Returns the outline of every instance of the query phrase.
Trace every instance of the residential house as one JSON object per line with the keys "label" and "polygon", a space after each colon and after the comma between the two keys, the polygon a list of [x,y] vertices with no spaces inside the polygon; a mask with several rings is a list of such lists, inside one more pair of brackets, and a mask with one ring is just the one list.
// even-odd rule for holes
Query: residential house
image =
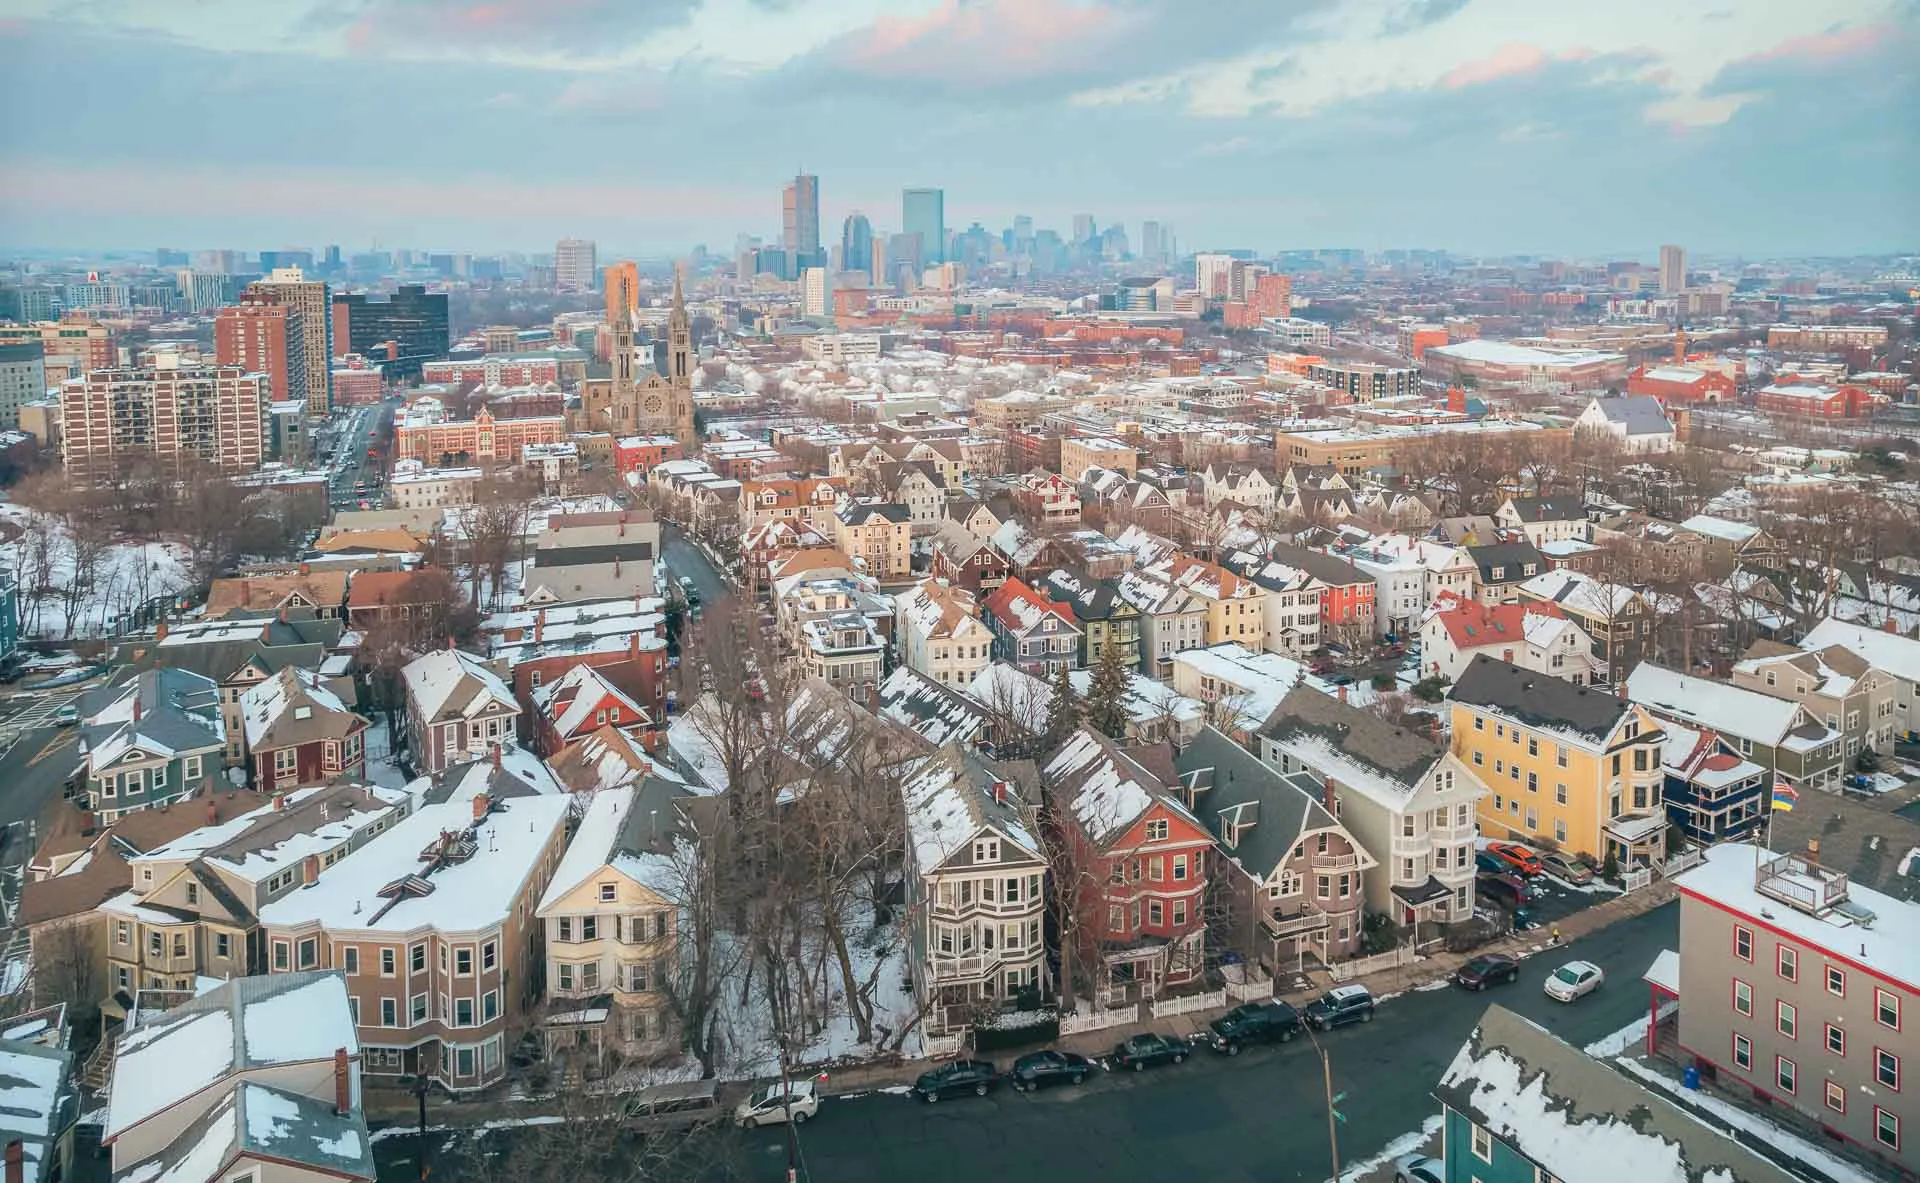
{"label": "residential house", "polygon": [[[74,1056],[64,1045],[65,1034],[62,1030],[59,1043],[51,1047],[27,1037],[0,1038],[0,1111],[5,1113],[3,1135],[7,1142],[5,1169],[10,1183],[53,1183],[57,1180],[74,1178],[74,1134],[80,1113],[81,1090],[73,1079]],[[10,1029],[30,1029],[33,1021],[24,1015],[9,1020]],[[54,1022],[64,1025],[64,1012]]]}
{"label": "residential house", "polygon": [[1817,623],[1802,641],[1802,646],[1809,651],[1821,651],[1837,645],[1870,662],[1890,677],[1894,690],[1893,730],[1896,738],[1911,738],[1920,732],[1920,641],[1891,630],[1826,618]]}
{"label": "residential house", "polygon": [[1032,520],[1040,523],[1043,527],[1077,525],[1081,519],[1082,504],[1076,484],[1059,473],[1035,470],[1021,477],[1013,490],[1014,504]]}
{"label": "residential house", "polygon": [[1894,751],[1897,692],[1893,676],[1876,668],[1870,660],[1837,643],[1818,650],[1798,649],[1773,641],[1757,641],[1731,670],[1733,685],[1802,704],[1813,718],[1842,733],[1842,757],[1850,763],[1865,750],[1889,757]]}
{"label": "residential house", "polygon": [[1066,603],[1081,628],[1080,666],[1091,669],[1098,665],[1109,645],[1119,650],[1121,665],[1130,670],[1139,670],[1141,661],[1142,617],[1140,610],[1118,592],[1118,579],[1096,578],[1083,571],[1056,567],[1035,589],[1055,602]]}
{"label": "residential house", "polygon": [[[1552,542],[1586,539],[1589,525],[1582,499],[1573,495],[1551,495],[1536,497],[1508,497],[1494,514],[1494,522],[1504,530],[1521,532],[1536,549]],[[1477,540],[1473,545],[1493,545],[1496,539]]]}
{"label": "residential house", "polygon": [[744,530],[739,541],[739,551],[748,593],[757,596],[764,586],[769,565],[781,557],[794,551],[812,548],[830,548],[826,535],[816,532],[810,527],[793,525],[776,519]]}
{"label": "residential house", "polygon": [[910,511],[904,506],[880,502],[849,500],[834,514],[834,545],[875,579],[885,580],[903,578],[909,573],[909,547],[912,530]]}
{"label": "residential house", "polygon": [[437,773],[450,765],[486,755],[489,749],[512,742],[522,708],[505,682],[482,660],[463,651],[451,648],[427,653],[404,666],[400,674],[406,700],[406,736],[415,766],[421,773]]}
{"label": "residential house", "polygon": [[991,544],[991,534],[984,538],[950,519],[934,531],[931,543],[931,561],[929,570],[932,575],[981,597],[1005,581],[1010,571],[1008,557]]}
{"label": "residential house", "polygon": [[[1122,739],[1129,745],[1153,745],[1169,741],[1177,746],[1190,740],[1207,722],[1209,705],[1179,693],[1166,682],[1135,671],[1129,671],[1119,702],[1127,716]],[[1084,669],[1070,672],[1069,683],[1084,704],[1093,692],[1094,670]]]}
{"label": "residential house", "polygon": [[1011,772],[986,763],[951,743],[920,761],[900,780],[907,856],[904,888],[909,977],[929,1034],[942,1036],[973,1024],[983,1006],[1013,1007],[1050,987],[1044,939],[1046,856],[1034,831],[1031,804],[1022,800]]}
{"label": "residential house", "polygon": [[1149,574],[1190,592],[1202,602],[1206,610],[1205,643],[1210,644],[1237,643],[1256,650],[1265,648],[1266,595],[1259,585],[1218,564],[1181,555],[1150,569]]}
{"label": "residential house", "polygon": [[1145,761],[1155,752],[1164,763],[1168,749],[1123,749],[1107,737],[1083,725],[1038,763],[1049,825],[1057,826],[1077,878],[1066,907],[1071,910],[1073,955],[1080,967],[1094,969],[1096,998],[1150,998],[1195,980],[1205,971],[1206,898],[1212,835],[1172,790],[1173,768],[1149,768]]}
{"label": "residential house", "polygon": [[1797,1177],[1628,1074],[1563,1042],[1534,1022],[1495,1004],[1487,1009],[1433,1091],[1441,1103],[1445,1160],[1439,1177],[1447,1183],[1529,1183],[1558,1179],[1571,1183],[1626,1177],[1641,1183],[1694,1183],[1708,1179],[1758,1183],[1792,1183]]}
{"label": "residential house", "polygon": [[1518,586],[1519,603],[1550,602],[1579,624],[1591,641],[1593,655],[1600,660],[1607,683],[1617,682],[1640,661],[1652,642],[1652,610],[1640,593],[1629,587],[1607,583],[1573,570],[1545,571]]}
{"label": "residential house", "polygon": [[1652,395],[1595,396],[1574,420],[1573,431],[1576,439],[1588,435],[1610,440],[1625,454],[1634,456],[1670,453],[1678,447],[1678,432],[1659,400]]}
{"label": "residential house", "polygon": [[596,667],[583,665],[569,669],[562,676],[532,692],[531,730],[533,750],[545,758],[555,757],[569,744],[608,727],[623,732],[650,732],[653,720],[639,701],[616,685]]}
{"label": "residential house", "polygon": [[111,1151],[114,1177],[121,1180],[271,1180],[298,1183],[347,1180],[373,1182],[377,1173],[361,1095],[362,1051],[355,1035],[352,1000],[341,974],[318,972],[238,979],[182,1001],[129,1029],[116,1046],[101,1143]]}
{"label": "residential house", "polygon": [[1010,578],[986,598],[983,605],[984,618],[994,637],[993,655],[996,660],[1010,664],[1021,671],[1048,678],[1061,670],[1079,668],[1082,630],[1067,605],[1050,600],[1017,578]]}
{"label": "residential house", "polygon": [[657,593],[655,570],[660,548],[660,525],[645,508],[552,514],[535,537],[532,561],[522,577],[528,604],[569,603],[641,595],[651,596]]}
{"label": "residential house", "polygon": [[1273,511],[1279,491],[1277,484],[1257,467],[1242,465],[1209,465],[1202,473],[1205,507],[1211,509],[1224,500],[1266,513]]}
{"label": "residential house", "polygon": [[1365,906],[1419,932],[1420,923],[1465,921],[1475,914],[1475,806],[1489,791],[1462,760],[1428,735],[1393,725],[1377,715],[1300,685],[1289,692],[1258,731],[1256,743],[1261,760],[1285,774],[1307,771],[1331,790],[1335,817],[1377,864],[1359,871],[1358,884],[1334,882],[1336,900],[1346,895],[1337,889],[1364,890]]}
{"label": "residential house", "polygon": [[1271,714],[1283,698],[1310,676],[1306,666],[1280,654],[1259,652],[1231,643],[1181,651],[1172,658],[1171,683],[1177,692],[1207,705],[1209,722],[1244,743]]}
{"label": "residential house", "polygon": [[1604,665],[1592,653],[1592,642],[1579,624],[1551,602],[1528,602],[1488,606],[1476,601],[1458,601],[1448,598],[1436,604],[1419,627],[1421,676],[1457,681],[1476,657],[1484,654],[1513,665],[1578,685],[1605,683]]}
{"label": "residential house", "polygon": [[1310,572],[1277,560],[1265,559],[1253,552],[1239,551],[1228,558],[1226,565],[1242,578],[1252,582],[1261,592],[1263,604],[1263,648],[1297,658],[1309,656],[1321,646],[1320,606],[1322,587]]}
{"label": "residential house", "polygon": [[1905,1024],[1920,1013],[1920,979],[1913,952],[1920,947],[1920,904],[1869,889],[1823,859],[1821,839],[1813,838],[1803,850],[1764,854],[1743,846],[1723,845],[1706,849],[1704,862],[1675,876],[1680,896],[1679,962],[1672,992],[1679,998],[1676,1043],[1706,1079],[1752,1097],[1757,1105],[1786,1111],[1868,1158],[1885,1177],[1920,1175],[1920,1141],[1907,1137],[1920,1127],[1920,1095],[1905,1088],[1907,1061],[1920,1055]]}
{"label": "residential house", "polygon": [[1663,800],[1663,735],[1659,721],[1637,704],[1598,688],[1582,687],[1483,655],[1478,655],[1449,691],[1453,752],[1490,791],[1478,802],[1481,834],[1551,845],[1597,862],[1611,860],[1620,868],[1656,867],[1665,862],[1668,816]]}
{"label": "residential house", "polygon": [[976,598],[967,589],[930,578],[894,596],[896,623],[895,638],[900,663],[941,685],[955,689],[966,686],[992,661],[993,631],[978,618]]}
{"label": "residential house", "polygon": [[1374,621],[1378,635],[1405,637],[1417,629],[1421,616],[1432,602],[1445,595],[1470,596],[1473,577],[1472,561],[1464,549],[1433,540],[1393,534],[1377,534],[1362,541],[1336,543],[1330,552],[1374,581]]}
{"label": "residential house", "polygon": [[448,603],[449,588],[455,586],[447,572],[437,568],[411,568],[397,571],[359,571],[352,574],[346,606],[346,622],[353,629],[363,631],[396,621],[415,622],[420,635],[433,635],[446,631],[438,623],[454,605]]}
{"label": "residential house", "polygon": [[134,811],[166,806],[214,786],[226,743],[216,685],[209,679],[181,670],[154,668],[141,671],[130,680],[88,692],[77,705],[80,721],[78,752],[86,785],[86,803],[105,824]]}
{"label": "residential house", "polygon": [[1742,563],[1776,567],[1784,556],[1781,548],[1768,532],[1756,525],[1706,514],[1696,514],[1678,523],[1678,532],[1700,541],[1708,558],[1705,564],[1709,569],[1725,570]]}
{"label": "residential house", "polygon": [[1180,793],[1192,813],[1203,820],[1215,839],[1220,856],[1213,860],[1213,890],[1218,902],[1216,940],[1275,977],[1304,970],[1309,955],[1323,965],[1345,960],[1360,951],[1363,937],[1363,891],[1340,892],[1339,876],[1372,870],[1377,862],[1333,815],[1337,804],[1329,782],[1315,781],[1310,773],[1279,774],[1222,732],[1208,725],[1174,753]]}
{"label": "residential house", "polygon": [[873,483],[878,495],[890,502],[907,510],[911,532],[917,536],[931,535],[945,518],[945,507],[948,491],[938,469],[926,461],[909,461],[879,464],[876,468]]}
{"label": "residential house", "polygon": [[340,570],[313,570],[303,563],[297,572],[216,578],[211,582],[202,614],[206,619],[218,619],[238,614],[272,614],[284,609],[325,619],[337,619],[344,616],[348,592],[348,573]]}
{"label": "residential house", "polygon": [[1487,606],[1514,602],[1519,599],[1519,587],[1549,569],[1550,565],[1534,544],[1527,542],[1503,542],[1465,548],[1474,568],[1474,597]]}
{"label": "residential house", "polygon": [[774,613],[780,633],[801,676],[819,678],[850,693],[874,687],[884,674],[885,654],[893,622],[893,601],[876,590],[874,577],[840,567],[820,565],[789,574],[785,566],[773,582]]}
{"label": "residential house", "polygon": [[657,719],[666,713],[667,651],[663,602],[654,598],[629,598],[549,605],[495,614],[484,619],[481,627],[489,646],[488,668],[504,668],[512,696],[521,709],[515,729],[521,741],[531,743],[534,735],[534,694],[577,667],[590,666]]}
{"label": "residential house", "polygon": [[1205,646],[1209,604],[1188,589],[1148,575],[1138,570],[1129,570],[1118,577],[1114,584],[1116,594],[1134,607],[1140,614],[1142,637],[1142,669],[1155,678],[1171,677],[1175,652]]}
{"label": "residential house", "polygon": [[957,524],[968,534],[981,541],[989,540],[1005,521],[987,503],[969,498],[949,496],[945,504],[945,516],[947,521]]}
{"label": "residential house", "polygon": [[1697,729],[1712,729],[1731,742],[1742,756],[1767,769],[1773,781],[1795,789],[1839,792],[1844,774],[1841,732],[1826,726],[1798,703],[1724,683],[1690,676],[1650,663],[1641,663],[1625,681],[1625,695],[1657,717]]}
{"label": "residential house", "polygon": [[591,1067],[603,1071],[622,1062],[677,1053],[681,1032],[669,999],[679,968],[678,952],[697,853],[680,811],[688,791],[672,781],[650,776],[635,786],[598,791],[587,805],[572,840],[539,901],[537,916],[544,925],[545,979],[553,1010],[542,1023],[549,1058],[562,1061],[583,1051]]}
{"label": "residential house", "polygon": [[380,838],[349,854],[310,888],[283,897],[260,909],[271,973],[327,968],[344,970],[365,1071],[376,1075],[425,1077],[458,1095],[500,1081],[506,1069],[508,1036],[534,1001],[537,906],[565,847],[570,799],[558,794],[497,799],[484,795],[423,805]]}
{"label": "residential house", "polygon": [[[953,688],[944,686],[909,666],[896,666],[881,684],[876,695],[875,715],[910,731],[937,747],[952,743],[967,745],[991,725],[989,708],[969,695],[967,687]],[[987,666],[975,678],[976,682],[995,666]]]}
{"label": "residential house", "polygon": [[773,522],[783,522],[792,527],[831,533],[833,516],[847,485],[846,477],[828,477],[791,478],[743,482],[739,503],[742,529],[747,530]]}
{"label": "residential house", "polygon": [[294,667],[284,667],[270,678],[243,691],[240,704],[246,751],[254,786],[269,792],[366,776],[365,736],[369,720],[349,709],[326,685],[320,675]]}
{"label": "residential house", "polygon": [[1370,640],[1375,634],[1376,606],[1376,585],[1372,576],[1344,559],[1295,545],[1278,544],[1268,547],[1268,559],[1308,572],[1318,582],[1321,644],[1337,641],[1353,647]]}
{"label": "residential house", "polygon": [[1005,556],[1009,573],[1031,584],[1036,583],[1050,570],[1061,565],[1077,565],[1081,559],[1067,547],[1061,538],[1053,534],[1037,534],[1029,530],[1017,518],[1004,523],[992,538],[992,545]]}
{"label": "residential house", "polygon": [[1661,724],[1665,737],[1662,750],[1663,794],[1670,824],[1692,844],[1702,846],[1720,842],[1748,840],[1771,818],[1768,770],[1741,756],[1734,744],[1710,729],[1692,729],[1671,721]]}

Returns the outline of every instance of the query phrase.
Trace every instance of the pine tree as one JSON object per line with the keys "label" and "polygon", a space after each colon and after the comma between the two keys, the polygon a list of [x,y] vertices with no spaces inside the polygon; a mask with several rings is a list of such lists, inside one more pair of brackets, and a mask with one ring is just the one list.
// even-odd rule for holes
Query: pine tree
{"label": "pine tree", "polygon": [[1117,739],[1124,739],[1130,719],[1125,702],[1129,682],[1127,669],[1123,663],[1120,647],[1110,639],[1102,650],[1093,673],[1085,706],[1086,723],[1108,736]]}
{"label": "pine tree", "polygon": [[1059,669],[1052,685],[1048,708],[1045,749],[1049,751],[1061,744],[1079,728],[1083,714],[1083,704],[1071,685],[1068,668],[1063,664]]}

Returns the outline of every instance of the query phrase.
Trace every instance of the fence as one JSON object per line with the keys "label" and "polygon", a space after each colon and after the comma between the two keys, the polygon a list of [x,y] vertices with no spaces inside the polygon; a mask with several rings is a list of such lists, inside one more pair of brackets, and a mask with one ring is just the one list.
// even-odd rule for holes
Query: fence
{"label": "fence", "polygon": [[1227,991],[1223,990],[1207,993],[1158,999],[1149,1004],[1153,1017],[1159,1019],[1206,1010],[1224,1007],[1227,1001]]}
{"label": "fence", "polygon": [[965,1029],[949,1035],[937,1037],[931,1036],[924,1037],[923,1042],[924,1053],[927,1059],[943,1059],[956,1056],[960,1053],[966,1034]]}
{"label": "fence", "polygon": [[1669,879],[1692,867],[1699,865],[1705,861],[1704,850],[1696,847],[1668,859],[1661,870],[1662,876]]}
{"label": "fence", "polygon": [[1059,1020],[1060,1034],[1066,1035],[1130,1024],[1139,1020],[1139,1009],[1137,1005],[1108,1009],[1094,1008],[1084,1012],[1062,1015]]}
{"label": "fence", "polygon": [[1627,894],[1643,889],[1651,884],[1652,878],[1652,871],[1643,867],[1625,872],[1623,876],[1623,890]]}
{"label": "fence", "polygon": [[1274,997],[1275,991],[1275,984],[1271,978],[1262,977],[1243,982],[1228,979],[1223,990],[1227,997],[1235,1002],[1259,1001]]}
{"label": "fence", "polygon": [[1330,977],[1336,982],[1349,980],[1385,969],[1395,968],[1412,962],[1417,956],[1411,947],[1402,945],[1382,954],[1336,963],[1329,967]]}

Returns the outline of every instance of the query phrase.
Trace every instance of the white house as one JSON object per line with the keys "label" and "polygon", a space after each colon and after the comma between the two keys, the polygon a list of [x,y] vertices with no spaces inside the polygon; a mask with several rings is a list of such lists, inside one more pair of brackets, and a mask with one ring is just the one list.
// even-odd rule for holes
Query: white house
{"label": "white house", "polygon": [[1672,452],[1678,444],[1675,428],[1658,399],[1649,395],[1596,396],[1575,420],[1574,429],[1576,437],[1586,432],[1611,436],[1625,452],[1636,455]]}
{"label": "white house", "polygon": [[1420,675],[1457,680],[1478,654],[1484,653],[1501,661],[1579,685],[1605,680],[1605,664],[1593,655],[1591,637],[1554,603],[1535,601],[1489,607],[1477,602],[1449,599],[1434,607],[1421,624]]}
{"label": "white house", "polygon": [[897,652],[903,665],[946,687],[964,688],[992,661],[993,632],[978,618],[975,597],[965,589],[942,580],[930,579],[894,596]]}

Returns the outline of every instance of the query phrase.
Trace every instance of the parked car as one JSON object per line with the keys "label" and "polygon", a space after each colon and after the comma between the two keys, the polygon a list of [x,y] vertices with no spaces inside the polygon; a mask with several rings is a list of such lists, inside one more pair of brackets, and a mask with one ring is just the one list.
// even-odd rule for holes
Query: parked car
{"label": "parked car", "polygon": [[999,1074],[992,1062],[976,1060],[957,1060],[923,1074],[917,1078],[912,1088],[912,1093],[928,1103],[936,1102],[945,1096],[969,1092],[983,1096],[998,1082]]}
{"label": "parked car", "polygon": [[1584,960],[1575,960],[1565,964],[1548,977],[1544,986],[1547,996],[1563,1002],[1571,1002],[1600,988],[1604,981],[1604,974],[1600,967]]}
{"label": "parked car", "polygon": [[1247,1003],[1235,1008],[1209,1025],[1208,1043],[1214,1050],[1231,1056],[1238,1055],[1243,1046],[1259,1043],[1290,1041],[1301,1028],[1299,1013],[1287,1003],[1275,1000]]}
{"label": "parked car", "polygon": [[1394,1163],[1394,1183],[1445,1183],[1445,1163],[1441,1160],[1416,1154],[1398,1157]]}
{"label": "parked car", "polygon": [[53,721],[56,726],[63,727],[76,725],[79,721],[79,713],[76,705],[69,704],[58,709],[53,717]]}
{"label": "parked car", "polygon": [[1067,1082],[1080,1085],[1097,1068],[1090,1059],[1076,1053],[1048,1049],[1017,1058],[1007,1075],[1010,1082],[1016,1089],[1031,1091],[1053,1084]]}
{"label": "parked car", "polygon": [[1593,868],[1577,857],[1555,851],[1542,853],[1539,857],[1545,873],[1568,884],[1583,886],[1592,882],[1595,876]]}
{"label": "parked car", "polygon": [[1458,969],[1454,976],[1455,982],[1468,989],[1478,991],[1495,984],[1516,982],[1520,968],[1519,964],[1511,958],[1496,954],[1489,954],[1473,958]]}
{"label": "parked car", "polygon": [[1165,1063],[1177,1064],[1185,1060],[1191,1046],[1185,1039],[1149,1032],[1134,1036],[1116,1045],[1113,1055],[1117,1067],[1139,1071],[1149,1066]]}
{"label": "parked car", "polygon": [[1538,855],[1529,848],[1510,842],[1489,842],[1484,851],[1506,864],[1508,869],[1532,878],[1544,873],[1544,868]]}
{"label": "parked car", "polygon": [[819,1104],[812,1080],[802,1080],[784,1086],[778,1082],[768,1085],[741,1101],[734,1111],[734,1118],[739,1127],[746,1128],[783,1123],[790,1118],[794,1125],[802,1124],[817,1113]]}
{"label": "parked car", "polygon": [[1368,988],[1358,985],[1342,985],[1330,990],[1306,1008],[1304,1016],[1306,1022],[1323,1031],[1356,1022],[1368,1022],[1372,1020],[1376,1003]]}
{"label": "parked car", "polygon": [[1476,872],[1503,874],[1508,873],[1509,867],[1505,862],[1484,851],[1478,851],[1475,856]]}
{"label": "parked car", "polygon": [[1495,903],[1511,908],[1519,908],[1535,901],[1535,894],[1530,886],[1515,874],[1481,872],[1476,875],[1476,889],[1484,897]]}

